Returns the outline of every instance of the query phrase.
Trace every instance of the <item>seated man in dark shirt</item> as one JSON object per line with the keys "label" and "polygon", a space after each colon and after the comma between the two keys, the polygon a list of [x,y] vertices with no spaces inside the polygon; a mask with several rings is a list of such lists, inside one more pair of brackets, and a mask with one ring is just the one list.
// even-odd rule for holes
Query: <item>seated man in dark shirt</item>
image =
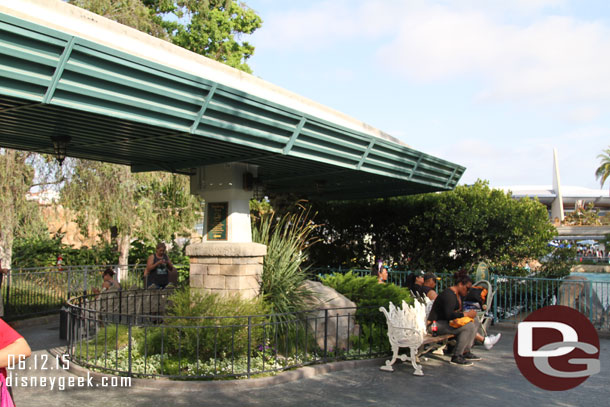
{"label": "seated man in dark shirt", "polygon": [[[465,270],[455,273],[455,285],[448,288],[438,295],[433,305],[428,317],[429,324],[436,320],[438,334],[454,334],[457,338],[457,344],[451,359],[451,363],[464,366],[471,365],[473,360],[481,360],[470,351],[474,343],[476,335],[480,327],[480,323],[476,317],[476,310],[465,311],[467,312],[462,311],[462,302],[461,298],[465,296],[472,285],[472,281]],[[451,326],[450,321],[463,317],[471,317],[473,320],[457,328]]]}
{"label": "seated man in dark shirt", "polygon": [[438,295],[435,290],[436,286],[436,282],[438,278],[434,273],[428,272],[423,277],[424,283],[423,281],[422,289],[425,295],[432,301],[434,301]]}

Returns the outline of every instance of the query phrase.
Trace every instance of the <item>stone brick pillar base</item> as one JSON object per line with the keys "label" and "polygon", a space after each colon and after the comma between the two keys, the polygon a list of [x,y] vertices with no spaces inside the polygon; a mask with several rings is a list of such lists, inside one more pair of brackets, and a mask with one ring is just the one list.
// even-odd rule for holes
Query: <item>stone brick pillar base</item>
{"label": "stone brick pillar base", "polygon": [[203,242],[187,246],[186,253],[190,258],[190,288],[199,289],[205,292],[216,293],[224,295],[240,294],[242,298],[255,298],[259,293],[260,278],[263,268],[263,260],[267,250],[267,246],[256,243],[217,242]]}

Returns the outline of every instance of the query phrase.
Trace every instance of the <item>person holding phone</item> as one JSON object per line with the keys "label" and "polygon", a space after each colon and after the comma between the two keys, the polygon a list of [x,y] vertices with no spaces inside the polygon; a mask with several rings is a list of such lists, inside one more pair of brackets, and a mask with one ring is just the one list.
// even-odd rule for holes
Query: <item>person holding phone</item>
{"label": "person holding phone", "polygon": [[145,284],[146,288],[165,288],[170,282],[176,282],[177,272],[166,252],[167,251],[165,243],[160,242],[156,247],[155,253],[149,256],[144,274]]}

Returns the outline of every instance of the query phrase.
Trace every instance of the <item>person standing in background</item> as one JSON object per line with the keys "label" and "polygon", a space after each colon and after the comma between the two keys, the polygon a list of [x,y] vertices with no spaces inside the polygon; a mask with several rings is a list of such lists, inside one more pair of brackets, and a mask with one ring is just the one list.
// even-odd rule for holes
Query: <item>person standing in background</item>
{"label": "person standing in background", "polygon": [[166,252],[166,245],[163,243],[158,243],[156,247],[155,253],[149,256],[146,268],[144,272],[145,286],[147,288],[164,288],[171,282],[177,282],[177,271],[170,260]]}

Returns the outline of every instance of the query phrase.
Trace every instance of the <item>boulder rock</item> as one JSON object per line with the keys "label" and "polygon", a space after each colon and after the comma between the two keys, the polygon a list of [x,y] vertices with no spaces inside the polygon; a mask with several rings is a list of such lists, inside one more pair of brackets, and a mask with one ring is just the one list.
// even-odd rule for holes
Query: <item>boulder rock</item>
{"label": "boulder rock", "polygon": [[[347,349],[350,336],[358,335],[358,327],[355,322],[356,304],[335,290],[318,282],[307,280],[304,284],[305,288],[313,293],[313,297],[307,301],[308,308],[317,310],[308,317],[308,325],[315,334],[317,344],[322,349],[326,348],[329,352],[338,349]],[[327,339],[325,345],[325,335],[326,333]]]}
{"label": "boulder rock", "polygon": [[607,328],[610,322],[608,317],[608,313],[601,302],[591,282],[586,277],[580,276],[568,276],[560,286],[558,292],[558,305],[568,306],[577,310],[589,318],[593,324],[600,328]]}

